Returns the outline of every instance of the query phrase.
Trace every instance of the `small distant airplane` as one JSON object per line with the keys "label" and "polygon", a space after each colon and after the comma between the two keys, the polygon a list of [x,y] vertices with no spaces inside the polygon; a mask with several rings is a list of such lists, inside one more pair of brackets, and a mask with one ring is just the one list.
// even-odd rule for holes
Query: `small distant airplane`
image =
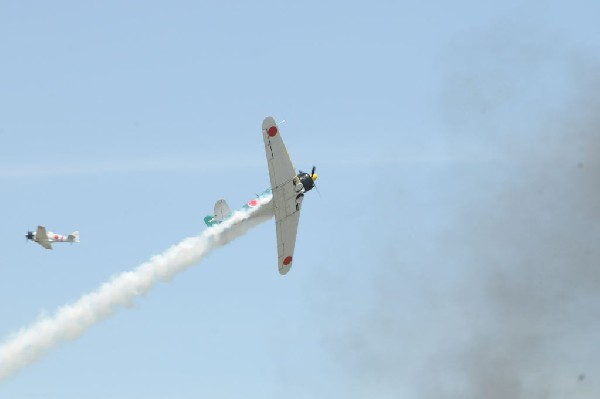
{"label": "small distant airplane", "polygon": [[[280,134],[275,120],[270,116],[263,120],[262,129],[270,177],[271,189],[266,190],[256,199],[251,200],[241,209],[248,209],[257,206],[260,200],[272,196],[269,201],[263,204],[261,208],[253,214],[250,218],[261,218],[275,216],[278,254],[278,266],[280,274],[284,275],[291,269],[297,233],[301,206],[304,194],[314,188],[317,177],[314,165],[310,174],[300,171],[296,172]],[[232,213],[225,200],[221,199],[215,204],[214,215],[205,216],[204,221],[209,227],[226,220]]]}
{"label": "small distant airplane", "polygon": [[27,240],[31,240],[39,244],[47,249],[52,249],[52,244],[56,242],[69,242],[71,243],[76,242],[76,243],[80,242],[80,235],[79,231],[76,231],[67,236],[61,235],[51,232],[47,232],[44,226],[38,226],[36,232],[28,231],[25,236]]}

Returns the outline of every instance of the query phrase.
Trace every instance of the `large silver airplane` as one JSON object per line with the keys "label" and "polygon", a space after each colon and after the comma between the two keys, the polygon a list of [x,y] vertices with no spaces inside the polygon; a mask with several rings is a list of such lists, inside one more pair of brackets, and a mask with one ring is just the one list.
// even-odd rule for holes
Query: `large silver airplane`
{"label": "large silver airplane", "polygon": [[[266,117],[263,122],[262,127],[263,138],[270,177],[271,188],[262,193],[259,197],[248,202],[242,209],[254,208],[259,202],[263,202],[262,207],[250,217],[253,218],[262,218],[275,215],[278,255],[278,267],[280,274],[285,275],[290,269],[292,264],[301,207],[305,193],[313,188],[318,177],[313,166],[311,173],[297,172],[293,165],[275,120],[271,117]],[[209,227],[222,222],[232,215],[231,211],[225,200],[221,199],[215,204],[214,215],[205,216],[204,221]]]}

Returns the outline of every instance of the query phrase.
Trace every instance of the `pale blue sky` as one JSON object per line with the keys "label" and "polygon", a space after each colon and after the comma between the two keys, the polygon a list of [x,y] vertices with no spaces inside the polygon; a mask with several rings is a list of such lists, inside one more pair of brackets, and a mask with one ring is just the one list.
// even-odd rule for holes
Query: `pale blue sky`
{"label": "pale blue sky", "polygon": [[[140,299],[134,309],[122,309],[76,341],[66,343],[0,385],[0,398],[307,398],[322,397],[393,398],[508,397],[595,398],[600,390],[599,331],[598,264],[597,194],[590,185],[597,173],[598,109],[597,91],[600,56],[599,3],[594,1],[465,1],[451,2],[230,2],[215,4],[187,1],[74,2],[0,1],[0,195],[3,204],[0,228],[0,339],[99,286],[114,275],[133,268],[186,237],[200,233],[216,199],[224,198],[236,209],[270,184],[259,125],[267,114],[286,121],[280,129],[297,169],[318,165],[320,194],[307,195],[300,224],[294,268],[285,278],[277,273],[274,222],[267,222]],[[60,233],[81,230],[81,244],[45,251],[22,236],[40,223]]]}

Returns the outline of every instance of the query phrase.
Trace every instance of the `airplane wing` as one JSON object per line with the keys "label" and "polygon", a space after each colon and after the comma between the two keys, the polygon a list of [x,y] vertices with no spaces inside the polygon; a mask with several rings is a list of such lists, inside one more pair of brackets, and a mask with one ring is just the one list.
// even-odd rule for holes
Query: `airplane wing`
{"label": "airplane wing", "polygon": [[35,241],[39,243],[42,246],[47,249],[52,249],[52,247],[48,239],[48,236],[46,230],[44,226],[38,226],[36,233]]}
{"label": "airplane wing", "polygon": [[262,124],[263,136],[273,196],[273,202],[276,225],[279,273],[283,275],[287,273],[291,267],[296,238],[300,212],[300,205],[297,201],[297,192],[303,188],[297,177],[297,173],[292,163],[273,117],[266,117]]}
{"label": "airplane wing", "polygon": [[276,219],[276,228],[278,252],[278,266],[280,274],[285,275],[290,269],[292,265],[292,261],[295,245],[299,220],[300,212],[298,211],[278,221]]}
{"label": "airplane wing", "polygon": [[297,173],[292,163],[286,148],[280,135],[276,123],[272,117],[267,117],[263,122],[263,136],[268,164],[272,190],[292,181],[296,177]]}

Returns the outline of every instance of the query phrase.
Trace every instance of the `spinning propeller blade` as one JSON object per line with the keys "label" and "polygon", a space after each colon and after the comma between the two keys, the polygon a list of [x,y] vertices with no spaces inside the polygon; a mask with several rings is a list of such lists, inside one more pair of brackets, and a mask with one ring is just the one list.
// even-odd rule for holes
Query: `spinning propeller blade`
{"label": "spinning propeller blade", "polygon": [[316,175],[315,177],[316,166],[313,165],[310,176],[311,176],[312,179],[314,184],[314,188],[315,188],[319,195],[320,197],[320,193],[316,184]]}

